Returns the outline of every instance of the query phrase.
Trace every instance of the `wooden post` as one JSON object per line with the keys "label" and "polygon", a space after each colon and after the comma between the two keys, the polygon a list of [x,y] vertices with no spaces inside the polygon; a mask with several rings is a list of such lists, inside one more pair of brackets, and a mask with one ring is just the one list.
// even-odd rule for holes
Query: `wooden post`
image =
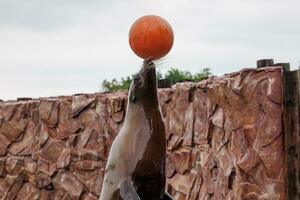
{"label": "wooden post", "polygon": [[22,97],[18,98],[17,97],[17,101],[27,101],[32,100],[32,98]]}
{"label": "wooden post", "polygon": [[286,71],[290,71],[290,63],[277,63],[273,65],[276,66],[282,66],[285,72]]}
{"label": "wooden post", "polygon": [[283,118],[284,132],[284,158],[286,189],[286,199],[290,200],[299,199],[300,195],[300,184],[299,180],[300,172],[299,166],[300,162],[300,157],[299,153],[300,148],[299,131],[299,83],[300,71],[283,71],[283,98],[284,114]]}
{"label": "wooden post", "polygon": [[269,66],[273,66],[274,64],[274,60],[272,59],[260,59],[262,60],[258,60],[257,63],[257,68],[261,68]]}
{"label": "wooden post", "polygon": [[282,66],[285,72],[286,71],[290,71],[290,63],[278,63],[274,64],[274,60],[272,59],[260,59],[262,60],[257,60],[257,68],[269,67]]}

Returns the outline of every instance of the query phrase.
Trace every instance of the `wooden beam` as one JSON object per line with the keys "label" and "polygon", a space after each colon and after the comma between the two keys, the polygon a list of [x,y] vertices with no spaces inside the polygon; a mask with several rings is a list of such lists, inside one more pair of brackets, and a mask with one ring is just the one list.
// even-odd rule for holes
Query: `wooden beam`
{"label": "wooden beam", "polygon": [[290,200],[299,199],[300,195],[299,186],[299,178],[300,172],[299,166],[300,162],[299,157],[299,152],[300,148],[299,143],[299,83],[300,71],[283,71],[283,104],[284,114],[283,118],[284,132],[284,158],[286,189],[286,199]]}
{"label": "wooden beam", "polygon": [[290,71],[290,63],[277,63],[273,65],[276,66],[282,66],[285,72],[286,71]]}
{"label": "wooden beam", "polygon": [[271,66],[275,65],[274,64],[274,60],[272,59],[260,59],[262,60],[257,60],[257,68],[261,68]]}

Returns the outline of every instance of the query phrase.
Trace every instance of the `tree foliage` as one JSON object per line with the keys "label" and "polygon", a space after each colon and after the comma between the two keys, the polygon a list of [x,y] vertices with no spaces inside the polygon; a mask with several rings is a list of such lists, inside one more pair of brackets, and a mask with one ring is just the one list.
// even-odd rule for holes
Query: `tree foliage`
{"label": "tree foliage", "polygon": [[128,76],[125,78],[121,78],[121,80],[119,81],[114,78],[114,79],[111,80],[113,81],[108,81],[105,79],[102,83],[102,89],[105,91],[112,91],[127,90],[129,89],[132,79],[132,78]]}
{"label": "tree foliage", "polygon": [[171,68],[165,75],[164,79],[169,79],[171,82],[171,84],[174,84],[178,82],[188,81],[197,82],[207,78],[211,75],[210,69],[209,68],[205,68],[195,74],[190,73],[192,72],[186,71],[182,71],[178,69],[174,68]]}
{"label": "tree foliage", "polygon": [[[188,81],[197,82],[207,78],[211,75],[210,69],[209,68],[205,68],[194,74],[188,71],[183,71],[176,68],[171,68],[171,69],[167,71],[164,75],[158,71],[157,74],[157,78],[158,80],[163,79],[169,79],[172,85],[178,82]],[[102,83],[102,90],[105,91],[110,91],[110,92],[122,90],[128,90],[130,86],[132,79],[132,77],[128,76],[125,78],[121,78],[120,82],[116,79],[112,79],[111,81],[104,80]]]}

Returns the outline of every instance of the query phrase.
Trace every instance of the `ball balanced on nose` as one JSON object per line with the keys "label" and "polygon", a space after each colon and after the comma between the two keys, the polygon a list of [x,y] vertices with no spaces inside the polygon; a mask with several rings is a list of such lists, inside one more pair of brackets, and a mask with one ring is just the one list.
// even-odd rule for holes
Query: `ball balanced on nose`
{"label": "ball balanced on nose", "polygon": [[159,59],[165,56],[171,49],[173,45],[174,37],[173,29],[169,23],[163,18],[159,16],[153,15],[146,15],[136,20],[133,24],[129,32],[129,43],[131,48],[136,55],[144,59]]}

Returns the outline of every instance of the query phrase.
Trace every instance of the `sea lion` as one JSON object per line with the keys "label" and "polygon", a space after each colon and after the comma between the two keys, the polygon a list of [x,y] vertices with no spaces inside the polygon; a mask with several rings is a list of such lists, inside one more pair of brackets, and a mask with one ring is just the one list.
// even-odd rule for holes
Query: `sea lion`
{"label": "sea lion", "polygon": [[162,200],[172,199],[169,194],[165,193],[165,181],[166,183],[165,172],[166,149],[165,128],[158,100],[157,87],[156,71],[154,63],[150,60],[144,60],[143,66],[139,73],[133,76],[133,80],[130,86],[128,98],[127,110],[123,126],[112,144],[107,163],[105,173],[100,200]]}

